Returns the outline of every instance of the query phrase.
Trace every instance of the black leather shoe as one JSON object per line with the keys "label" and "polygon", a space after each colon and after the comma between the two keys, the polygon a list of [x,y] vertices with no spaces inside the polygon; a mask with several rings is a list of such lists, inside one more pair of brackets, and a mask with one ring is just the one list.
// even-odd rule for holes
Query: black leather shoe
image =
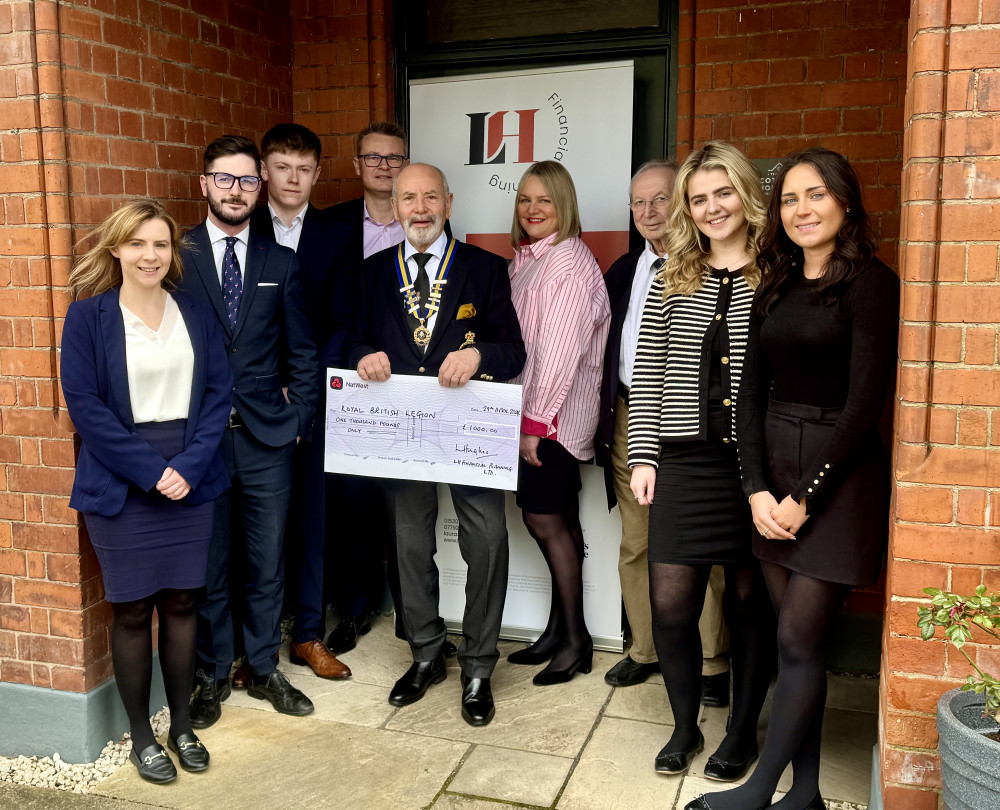
{"label": "black leather shoe", "polygon": [[704,770],[704,776],[715,781],[730,782],[738,780],[744,776],[758,756],[758,747],[755,742],[746,758],[739,762],[730,762],[719,758],[714,755],[710,756]]}
{"label": "black leather shoe", "polygon": [[803,810],[826,810],[826,806],[819,791]]}
{"label": "black leather shoe", "polygon": [[197,670],[196,675],[196,687],[190,703],[190,718],[192,727],[198,729],[208,728],[216,722],[221,717],[221,703],[231,695],[231,687],[228,679],[216,679],[209,675],[203,670]]}
{"label": "black leather shoe", "polygon": [[628,655],[607,672],[605,676],[605,682],[609,685],[617,687],[637,685],[644,682],[652,675],[660,671],[658,663],[652,663],[644,664],[636,662]]}
{"label": "black leather shoe", "polygon": [[164,784],[174,781],[177,776],[177,771],[171,759],[160,745],[154,743],[137,754],[134,747],[130,754],[130,760],[134,763],[141,778],[147,781],[158,784]]}
{"label": "black leather shoe", "polygon": [[179,734],[176,740],[168,735],[167,745],[170,750],[176,753],[180,764],[183,769],[190,772],[198,772],[206,770],[209,766],[210,757],[209,753],[197,736],[192,733]]}
{"label": "black leather shoe", "polygon": [[[690,802],[685,806],[684,810],[714,810],[709,803],[707,797],[703,794]],[[770,807],[772,803],[769,798],[768,800],[761,810]],[[805,810],[810,810],[810,808],[806,808]]]}
{"label": "black leather shoe", "polygon": [[333,631],[329,635],[326,646],[333,654],[338,655],[356,648],[358,637],[366,634],[370,631],[373,617],[371,613],[366,613],[361,615],[349,617],[341,620]]}
{"label": "black leather shoe", "polygon": [[724,707],[729,705],[730,672],[728,671],[714,676],[702,676],[702,692],[701,701],[702,705],[710,707]]}
{"label": "black leather shoe", "polygon": [[495,715],[495,706],[489,678],[469,678],[462,672],[461,679],[463,688],[462,701],[462,715],[464,720],[472,726],[484,726],[490,723]]}
{"label": "black leather shoe", "polygon": [[682,751],[669,751],[667,745],[658,753],[655,759],[655,770],[659,773],[674,775],[683,773],[687,771],[694,757],[704,749],[704,738],[700,731],[697,743],[692,748]]}
{"label": "black leather shoe", "polygon": [[292,685],[280,671],[275,670],[265,677],[252,672],[249,677],[247,690],[249,695],[257,699],[268,699],[278,713],[294,716],[303,716],[314,712],[314,706],[310,699]]}
{"label": "black leather shoe", "polygon": [[518,665],[535,665],[547,662],[555,652],[555,648],[540,651],[532,650],[533,645],[514,652],[508,655],[507,662]]}
{"label": "black leather shoe", "polygon": [[402,677],[396,682],[391,691],[388,700],[390,704],[397,706],[403,706],[411,704],[419,700],[423,697],[430,685],[442,682],[446,677],[446,670],[444,657],[440,655],[431,661],[417,662],[413,663]]}
{"label": "black leather shoe", "polygon": [[450,640],[446,639],[442,649],[442,654],[445,658],[449,658],[457,656],[458,648],[456,644]]}
{"label": "black leather shoe", "polygon": [[533,684],[537,686],[543,686],[561,684],[570,681],[577,672],[585,674],[592,671],[593,648],[591,644],[581,656],[568,667],[562,670],[557,670],[552,667],[551,663],[533,677]]}

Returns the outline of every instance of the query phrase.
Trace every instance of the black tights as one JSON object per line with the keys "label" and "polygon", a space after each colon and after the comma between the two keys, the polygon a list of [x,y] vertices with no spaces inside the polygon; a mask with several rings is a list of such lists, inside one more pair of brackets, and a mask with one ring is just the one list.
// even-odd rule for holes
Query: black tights
{"label": "black tights", "polygon": [[778,646],[780,665],[765,745],[755,771],[745,784],[733,790],[708,796],[713,810],[757,810],[771,797],[786,766],[791,762],[793,769],[793,784],[786,796],[773,806],[773,810],[801,810],[818,792],[821,734],[827,687],[824,656],[826,639],[831,625],[850,592],[850,586],[816,579],[771,563],[763,563],[764,575],[778,615]]}
{"label": "black tights", "polygon": [[[654,640],[674,719],[674,731],[666,747],[671,751],[683,751],[694,747],[698,743],[702,664],[702,648],[698,625],[704,603],[711,566],[656,563],[651,561],[649,568]],[[725,761],[741,761],[747,757],[756,741],[757,720],[770,682],[773,659],[773,621],[759,567],[755,564],[745,567],[726,565],[724,610],[731,637],[733,684],[732,716],[727,734],[715,754]]]}
{"label": "black tights", "polygon": [[566,669],[583,655],[592,642],[584,620],[582,570],[584,555],[583,531],[580,523],[578,502],[575,498],[572,506],[562,513],[550,514],[523,512],[523,520],[528,531],[538,544],[552,577],[552,594],[549,617],[545,629],[539,638],[529,649],[540,652],[555,652],[550,664],[553,669]]}
{"label": "black tights", "polygon": [[111,634],[111,652],[117,687],[128,717],[134,750],[138,753],[155,742],[149,718],[152,665],[152,616],[155,607],[159,620],[158,650],[170,715],[170,735],[175,737],[192,731],[189,715],[189,700],[195,662],[196,622],[194,590],[163,589],[148,597],[134,601],[112,603],[114,617]]}

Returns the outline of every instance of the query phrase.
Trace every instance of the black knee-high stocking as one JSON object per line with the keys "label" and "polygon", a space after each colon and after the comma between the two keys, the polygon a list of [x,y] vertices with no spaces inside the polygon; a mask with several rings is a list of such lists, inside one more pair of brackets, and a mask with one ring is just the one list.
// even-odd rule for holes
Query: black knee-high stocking
{"label": "black knee-high stocking", "polygon": [[[558,601],[558,611],[556,615],[562,624],[559,644],[549,666],[556,670],[570,667],[585,651],[591,642],[583,615],[582,549],[568,524],[566,514],[541,514],[524,512],[523,517],[526,527],[541,549],[552,575],[553,585],[552,594],[553,606]],[[553,610],[550,614],[550,623],[552,619]]]}
{"label": "black knee-high stocking", "polygon": [[827,631],[850,591],[849,586],[811,578],[771,564],[764,564],[764,574],[778,613],[778,630],[777,639],[780,663],[778,680],[765,745],[755,771],[745,784],[734,790],[708,796],[712,810],[745,810],[762,807],[771,796],[785,767],[794,761],[794,778],[791,790],[774,808],[778,810],[804,807],[817,793],[821,729],[826,692],[824,653]]}
{"label": "black knee-high stocking", "polygon": [[164,589],[156,594],[156,603],[159,620],[159,655],[170,716],[170,733],[173,738],[192,731],[189,714],[190,686],[195,668],[196,622],[195,599],[193,590]]}
{"label": "black knee-high stocking", "polygon": [[149,720],[149,711],[152,665],[152,642],[151,627],[154,602],[152,597],[133,601],[112,603],[113,619],[111,634],[111,653],[117,688],[126,711],[134,750],[138,753],[156,741]]}
{"label": "black knee-high stocking", "polygon": [[721,759],[731,762],[742,762],[750,753],[756,740],[758,719],[773,673],[775,653],[775,615],[759,565],[755,561],[752,566],[743,567],[725,566],[726,585],[724,599],[724,612],[730,632],[733,687],[732,713],[728,734],[714,754]]}
{"label": "black knee-high stocking", "polygon": [[649,574],[653,638],[674,719],[674,731],[667,744],[669,751],[685,751],[695,746],[699,738],[698,717],[700,710],[702,651],[698,627],[698,621],[702,611],[711,566],[669,564],[650,562]]}

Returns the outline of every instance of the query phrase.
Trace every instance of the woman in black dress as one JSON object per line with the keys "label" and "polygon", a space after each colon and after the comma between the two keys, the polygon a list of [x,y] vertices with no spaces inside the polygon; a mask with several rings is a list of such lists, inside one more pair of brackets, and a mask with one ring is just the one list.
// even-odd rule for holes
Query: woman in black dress
{"label": "woman in black dress", "polygon": [[144,780],[161,783],[176,779],[175,765],[154,737],[149,720],[152,656],[151,626],[154,607],[159,619],[159,656],[170,713],[169,745],[187,771],[206,770],[210,756],[191,728],[188,706],[195,661],[195,590],[204,584],[215,497],[228,487],[228,478],[218,448],[230,409],[231,372],[216,318],[204,304],[172,289],[181,273],[179,226],[158,202],[141,200],[124,204],[91,234],[97,242],[80,260],[69,277],[75,299],[65,317],[61,354],[61,381],[69,413],[82,440],[70,505],[82,513],[102,570],[106,598],[112,605],[111,652],[117,687],[128,715],[132,742],[131,758]]}
{"label": "woman in black dress", "polygon": [[688,810],[750,810],[766,806],[786,765],[793,763],[794,781],[789,793],[773,806],[777,810],[821,810],[824,806],[818,786],[822,721],[826,694],[824,651],[827,632],[852,587],[867,584],[877,576],[887,540],[890,481],[889,463],[877,429],[896,364],[900,283],[894,273],[875,257],[876,241],[862,202],[859,181],[845,158],[827,149],[813,148],[789,155],[776,179],[760,256],[765,275],[756,295],[737,414],[737,425],[744,492],[750,500],[755,529],[754,553],[760,560],[778,616],[779,675],[765,745],[755,772],[742,787],[689,802]]}
{"label": "woman in black dress", "polygon": [[756,725],[771,673],[769,607],[759,567],[751,552],[751,513],[742,492],[734,439],[733,408],[742,368],[753,290],[759,280],[757,237],[764,223],[764,202],[757,173],[743,154],[726,143],[711,142],[688,156],[679,170],[670,208],[669,257],[649,292],[642,319],[629,404],[628,451],[632,491],[641,505],[650,504],[648,557],[654,640],[674,719],[674,731],[654,762],[658,773],[683,774],[705,742],[699,727],[702,655],[698,626],[712,565],[724,565],[726,582],[724,606],[732,642],[733,711],[728,732],[704,768],[706,777],[730,782],[743,776],[757,756]]}

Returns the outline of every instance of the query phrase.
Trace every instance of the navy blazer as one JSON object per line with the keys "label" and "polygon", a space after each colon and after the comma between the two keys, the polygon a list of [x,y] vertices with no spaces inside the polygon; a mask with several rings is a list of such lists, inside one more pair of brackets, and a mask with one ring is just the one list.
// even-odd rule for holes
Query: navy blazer
{"label": "navy blazer", "polygon": [[111,516],[119,514],[125,502],[129,484],[151,492],[168,466],[180,473],[192,488],[184,501],[193,505],[208,502],[227,489],[230,484],[219,446],[231,405],[230,390],[232,379],[215,316],[201,302],[181,292],[172,293],[182,315],[194,353],[194,371],[184,451],[168,460],[135,433],[126,366],[124,325],[117,288],[94,297],[71,303],[65,318],[61,351],[61,381],[70,416],[82,441],[69,505],[80,512]]}
{"label": "navy blazer", "polygon": [[[294,252],[249,230],[246,267],[242,268],[243,290],[235,328],[231,327],[222,297],[222,290],[205,222],[187,233],[188,246],[182,252],[185,271],[181,286],[193,295],[209,302],[219,323],[234,379],[232,390],[233,405],[254,437],[267,446],[280,447],[309,434],[318,400],[320,385],[316,350],[305,308],[298,263]],[[287,402],[282,390],[285,386],[288,394]]]}
{"label": "navy blazer", "polygon": [[610,329],[606,345],[600,394],[600,403],[598,429],[595,441],[595,459],[604,469],[609,511],[618,503],[613,484],[613,468],[611,460],[611,448],[614,443],[615,406],[619,382],[619,369],[622,332],[630,298],[633,280],[638,262],[645,249],[645,245],[620,257],[609,269],[604,278],[607,288],[611,309]]}
{"label": "navy blazer", "polygon": [[[398,281],[395,264],[396,246],[372,255],[364,263],[348,355],[350,367],[355,368],[363,356],[383,350],[388,355],[392,373],[435,376],[448,353],[459,349],[469,331],[474,334],[474,342],[481,355],[481,362],[474,379],[506,381],[518,375],[524,367],[526,354],[518,319],[512,303],[507,263],[504,259],[478,247],[458,242],[432,335],[424,354],[414,343]],[[470,317],[457,318],[460,311],[467,303],[475,313]]]}

